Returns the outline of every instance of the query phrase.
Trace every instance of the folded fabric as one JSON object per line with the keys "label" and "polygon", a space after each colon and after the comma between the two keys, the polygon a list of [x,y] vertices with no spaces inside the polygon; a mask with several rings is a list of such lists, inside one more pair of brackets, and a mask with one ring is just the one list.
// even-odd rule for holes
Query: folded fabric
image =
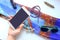
{"label": "folded fabric", "polygon": [[[0,0],[0,11],[1,9],[0,13],[5,14],[3,15],[9,16],[13,15],[14,16],[18,10],[20,10],[21,7],[17,4],[16,5],[17,9],[13,9],[12,5],[11,4],[10,0]],[[2,12],[1,13],[1,11],[2,11]]]}
{"label": "folded fabric", "polygon": [[54,25],[58,27],[60,27],[60,19],[58,19],[56,20]]}
{"label": "folded fabric", "polygon": [[[40,27],[44,25],[45,23],[45,21],[44,20],[40,18],[38,20],[38,16],[37,18],[35,18],[31,16],[28,17],[30,18],[32,25],[33,30],[34,28],[34,33],[39,34],[40,32]],[[24,28],[26,28],[30,29],[30,26],[27,19],[24,21],[25,26],[24,24]],[[36,16],[36,15],[35,14],[35,16]]]}
{"label": "folded fabric", "polygon": [[0,14],[2,14],[8,16],[8,14],[7,14],[3,11],[1,7],[0,8]]}
{"label": "folded fabric", "polygon": [[[40,27],[44,25],[45,23],[46,22],[42,19],[38,17],[34,18],[35,17],[30,16],[30,19],[32,24],[32,28],[33,28],[35,33],[38,34],[40,33]],[[35,14],[34,16],[36,16]]]}
{"label": "folded fabric", "polygon": [[[57,40],[60,40],[60,28],[58,26],[57,29],[58,27],[58,32],[54,33],[51,33],[50,31],[49,38]],[[55,25],[54,27],[56,27]]]}

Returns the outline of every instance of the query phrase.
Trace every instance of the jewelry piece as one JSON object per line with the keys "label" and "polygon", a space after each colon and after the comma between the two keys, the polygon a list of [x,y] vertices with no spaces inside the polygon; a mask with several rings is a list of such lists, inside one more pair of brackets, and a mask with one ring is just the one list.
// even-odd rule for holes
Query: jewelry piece
{"label": "jewelry piece", "polygon": [[55,8],[54,6],[47,2],[44,2],[48,7]]}

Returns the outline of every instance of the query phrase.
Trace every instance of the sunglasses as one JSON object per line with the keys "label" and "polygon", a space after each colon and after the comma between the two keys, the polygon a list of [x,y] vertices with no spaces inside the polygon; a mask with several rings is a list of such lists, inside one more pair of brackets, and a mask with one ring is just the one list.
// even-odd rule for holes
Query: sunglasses
{"label": "sunglasses", "polygon": [[41,29],[41,31],[46,32],[57,33],[58,32],[58,28],[56,27],[46,26],[42,26]]}

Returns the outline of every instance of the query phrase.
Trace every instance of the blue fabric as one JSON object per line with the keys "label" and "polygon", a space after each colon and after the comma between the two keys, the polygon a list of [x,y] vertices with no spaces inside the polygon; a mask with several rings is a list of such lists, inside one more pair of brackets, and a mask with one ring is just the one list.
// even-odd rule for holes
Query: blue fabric
{"label": "blue fabric", "polygon": [[10,1],[11,0],[0,0],[0,4],[4,4],[4,5],[8,6],[8,7],[13,9],[11,4]]}
{"label": "blue fabric", "polygon": [[40,29],[39,25],[38,25],[33,22],[32,23],[32,28],[33,28],[35,33],[38,34],[40,33]]}
{"label": "blue fabric", "polygon": [[55,22],[55,26],[56,26],[60,27],[60,19],[57,19]]}
{"label": "blue fabric", "polygon": [[[39,34],[40,32],[40,26],[43,26],[44,25],[44,21],[42,24],[42,19],[38,21],[40,21],[38,24],[37,20],[33,19],[36,21],[32,21],[32,18],[34,17],[30,17],[30,18],[32,25],[33,30],[34,28],[34,33]],[[27,28],[28,26],[28,30],[30,26],[29,26],[27,18],[24,22],[25,26],[24,24],[24,28]],[[37,22],[37,23],[36,24],[36,22]]]}
{"label": "blue fabric", "polygon": [[13,9],[12,4],[11,6],[10,0],[0,0],[0,11],[1,9],[0,13],[1,13],[6,16],[8,16],[13,15],[13,17],[16,13],[21,7],[18,5],[16,5],[17,9]]}
{"label": "blue fabric", "polygon": [[50,34],[50,38],[58,40],[60,40],[60,35],[56,34]]}
{"label": "blue fabric", "polygon": [[[40,18],[38,20],[38,17],[35,18],[31,16],[30,17],[32,25],[32,29],[33,28],[35,33],[38,34],[40,33],[40,27],[44,25],[45,23],[45,21],[44,20]],[[35,16],[37,15],[32,15]]]}
{"label": "blue fabric", "polygon": [[56,33],[50,33],[49,37],[57,40],[60,40],[60,28],[58,26],[58,32]]}
{"label": "blue fabric", "polygon": [[[34,15],[31,13],[32,16],[29,16],[32,24],[32,27],[34,29],[34,33],[39,34],[40,33],[40,28],[42,26],[45,24],[45,21],[43,19],[39,18],[39,22],[38,22],[38,17],[35,18],[33,17],[32,16],[36,16],[36,15]],[[27,20],[24,21],[26,25],[23,26],[26,28],[27,26],[30,27]],[[26,25],[28,25],[26,26]]]}
{"label": "blue fabric", "polygon": [[36,18],[34,18],[30,16],[31,21],[40,26],[40,27],[44,25],[45,23],[46,22],[42,19],[40,17],[38,22],[38,17]]}
{"label": "blue fabric", "polygon": [[3,14],[5,13],[1,8],[0,6],[0,14],[2,14],[8,16],[8,14]]}

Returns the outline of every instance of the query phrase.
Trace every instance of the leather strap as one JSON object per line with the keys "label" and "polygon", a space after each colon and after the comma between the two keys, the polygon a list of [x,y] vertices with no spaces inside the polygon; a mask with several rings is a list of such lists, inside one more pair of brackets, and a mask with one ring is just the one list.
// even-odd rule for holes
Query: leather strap
{"label": "leather strap", "polygon": [[32,24],[30,18],[28,16],[28,23],[30,26],[30,28],[32,28]]}

